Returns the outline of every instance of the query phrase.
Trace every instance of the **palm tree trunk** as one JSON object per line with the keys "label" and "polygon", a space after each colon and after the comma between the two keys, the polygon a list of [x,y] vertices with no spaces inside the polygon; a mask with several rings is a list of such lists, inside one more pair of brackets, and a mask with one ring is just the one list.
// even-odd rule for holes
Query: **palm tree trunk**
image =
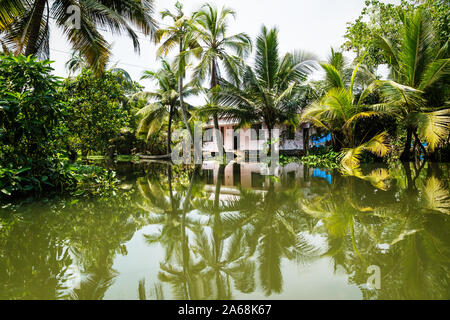
{"label": "palm tree trunk", "polygon": [[420,138],[418,136],[416,131],[414,131],[413,134],[415,139],[415,143],[419,146],[419,150],[420,148],[424,154],[424,158],[426,159],[428,158],[428,154],[425,148],[420,140]]}
{"label": "palm tree trunk", "polygon": [[171,128],[173,113],[174,106],[172,104],[170,107],[168,123],[167,140],[167,152],[170,156],[171,152]]}
{"label": "palm tree trunk", "polygon": [[[194,142],[194,136],[188,120],[188,114],[186,108],[184,104],[183,93],[183,82],[184,70],[178,70],[179,74],[179,84],[178,82],[179,90],[179,95],[180,105],[182,112],[184,122],[187,129],[190,135],[192,142]],[[179,48],[179,53],[181,54],[183,50],[183,39],[180,39]]]}
{"label": "palm tree trunk", "polygon": [[221,137],[221,133],[220,131],[218,119],[217,114],[214,114],[213,117],[214,127],[216,142],[217,149],[219,154],[225,155],[225,149],[224,151],[223,141],[224,137]]}
{"label": "palm tree trunk", "polygon": [[304,153],[306,156],[309,155],[309,128],[304,128],[303,131],[303,139],[304,149]]}
{"label": "palm tree trunk", "polygon": [[273,126],[268,125],[266,124],[268,132],[268,143],[267,141],[268,148],[268,155],[269,155],[273,154],[271,153],[272,149],[272,132]]}
{"label": "palm tree trunk", "polygon": [[400,158],[400,160],[405,161],[409,161],[410,159],[410,153],[412,138],[413,133],[413,129],[410,127],[408,127],[407,130],[407,135],[403,152]]}
{"label": "palm tree trunk", "polygon": [[272,137],[272,127],[268,126],[267,126],[269,137],[268,136],[268,141],[269,147],[271,147]]}
{"label": "palm tree trunk", "polygon": [[38,50],[37,44],[39,36],[40,25],[43,17],[43,13],[46,5],[46,0],[36,0],[34,5],[33,12],[30,25],[29,26],[30,31],[27,46],[25,52],[25,56],[31,55],[35,55]]}
{"label": "palm tree trunk", "polygon": [[[219,125],[218,116],[215,112],[213,115],[213,119],[216,138],[216,144],[219,155],[222,151],[222,155],[225,155],[224,143],[224,137],[220,137],[220,130]],[[211,72],[211,89],[215,88],[218,84],[218,78],[216,64],[215,59],[212,59]]]}

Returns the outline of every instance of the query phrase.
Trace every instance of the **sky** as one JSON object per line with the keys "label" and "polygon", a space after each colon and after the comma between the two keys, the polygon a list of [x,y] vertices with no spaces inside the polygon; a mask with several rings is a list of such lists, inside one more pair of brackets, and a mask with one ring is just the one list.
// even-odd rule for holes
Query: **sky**
{"label": "sky", "polygon": [[[225,0],[207,1],[219,7],[225,5],[236,10],[236,19],[229,19],[229,34],[245,32],[254,40],[264,24],[268,27],[278,26],[279,31],[279,45],[282,53],[300,49],[315,53],[321,60],[327,58],[331,47],[338,48],[344,41],[344,36],[347,22],[354,21],[359,15],[364,6],[365,0]],[[131,40],[124,36],[120,36],[104,33],[107,40],[113,45],[112,50],[111,64],[126,69],[134,80],[139,80],[144,70],[156,70],[159,65],[155,52],[155,45],[151,44],[150,40],[140,33],[141,50],[139,55],[134,50]],[[55,75],[66,77],[68,73],[65,67],[65,63],[70,57],[71,48],[58,28],[53,27],[50,40],[51,54],[50,60],[54,60],[53,66]],[[176,0],[155,0],[155,11],[157,20],[161,21],[159,13],[168,7],[172,11]],[[183,0],[185,14],[197,10],[206,1],[190,0]],[[140,83],[148,89],[152,87],[151,82],[143,79]],[[385,0],[386,3],[398,3],[400,0]],[[166,19],[163,23],[170,23]]]}

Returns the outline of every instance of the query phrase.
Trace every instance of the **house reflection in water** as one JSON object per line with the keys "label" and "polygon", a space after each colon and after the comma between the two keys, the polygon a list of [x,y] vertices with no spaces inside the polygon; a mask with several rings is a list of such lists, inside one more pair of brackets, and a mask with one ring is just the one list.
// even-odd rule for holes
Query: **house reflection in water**
{"label": "house reflection in water", "polygon": [[[315,169],[306,167],[300,163],[290,163],[282,167],[280,165],[275,168],[275,177],[263,174],[268,171],[267,165],[263,163],[245,162],[238,163],[233,161],[226,165],[223,169],[223,177],[220,190],[220,200],[226,200],[234,196],[239,196],[240,192],[240,188],[251,189],[255,192],[266,193],[270,186],[277,190],[295,187],[298,182],[306,183],[304,177],[312,177]],[[214,161],[209,161],[203,163],[202,170],[205,181],[205,191],[214,194],[219,174],[220,164]]]}

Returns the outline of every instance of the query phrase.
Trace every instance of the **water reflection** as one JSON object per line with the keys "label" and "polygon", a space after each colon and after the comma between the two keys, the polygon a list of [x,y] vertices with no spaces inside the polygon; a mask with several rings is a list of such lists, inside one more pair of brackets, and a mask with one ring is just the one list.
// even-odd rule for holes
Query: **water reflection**
{"label": "water reflection", "polygon": [[[366,168],[350,172],[324,171],[293,163],[275,170],[276,176],[263,176],[259,165],[250,163],[221,165],[211,162],[200,167],[184,168],[162,164],[148,165],[145,175],[127,183],[129,189],[112,198],[78,201],[71,199],[39,202],[3,208],[0,215],[0,299],[92,299],[115,298],[116,286],[123,286],[135,288],[119,298],[142,299],[227,299],[253,297],[282,297],[292,299],[308,296],[308,288],[298,285],[298,279],[312,274],[313,282],[329,275],[333,281],[345,277],[346,281],[339,283],[339,289],[344,293],[355,287],[363,299],[449,299],[449,224],[450,200],[447,165],[401,165],[391,168]],[[139,241],[145,241],[145,246],[137,254],[160,258],[158,271],[148,271],[144,264],[135,275],[136,281],[120,281],[134,269],[118,262],[119,258],[134,260],[137,256],[127,254],[139,247]],[[381,273],[381,286],[379,290],[367,287],[368,266],[379,266]],[[327,269],[307,270],[323,264]]]}

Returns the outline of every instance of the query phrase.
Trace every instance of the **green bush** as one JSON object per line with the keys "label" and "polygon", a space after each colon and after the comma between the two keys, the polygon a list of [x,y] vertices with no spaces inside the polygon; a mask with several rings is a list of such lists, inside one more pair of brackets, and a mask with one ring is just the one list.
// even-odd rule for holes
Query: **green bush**
{"label": "green bush", "polygon": [[310,154],[308,156],[304,156],[299,160],[304,164],[315,167],[330,168],[330,169],[339,167],[339,161],[340,153],[332,150],[331,147],[322,147],[318,148],[314,148],[310,150]]}
{"label": "green bush", "polygon": [[63,116],[63,106],[58,91],[60,80],[51,74],[52,69],[48,60],[38,62],[35,58],[20,56],[16,57],[8,56],[0,56],[0,165],[12,164],[17,168],[24,165],[29,159],[44,160],[53,155],[57,138],[62,133],[58,129]]}
{"label": "green bush", "polygon": [[48,162],[44,165],[38,171],[30,166],[21,168],[14,168],[11,164],[6,167],[0,167],[0,199],[5,198],[48,195],[49,193],[62,192],[76,196],[87,195],[85,196],[100,195],[116,192],[118,181],[113,171],[108,171],[103,168],[89,165],[73,164],[67,162],[54,160]]}
{"label": "green bush", "polygon": [[110,191],[114,191],[116,184],[115,174],[98,167],[86,166],[70,163],[58,160],[64,156],[66,144],[64,142],[69,130],[64,123],[70,115],[59,91],[62,83],[59,79],[51,74],[50,61],[38,61],[34,58],[21,56],[15,57],[2,55],[0,59],[0,199],[32,195],[40,195],[55,191],[72,193],[77,195],[84,194],[97,194]]}
{"label": "green bush", "polygon": [[107,71],[100,77],[95,77],[92,71],[88,69],[84,69],[81,74],[74,78],[65,79],[61,93],[64,97],[67,104],[67,112],[66,123],[69,135],[69,144],[71,148],[81,151],[83,155],[94,154],[105,154],[110,146],[112,139],[117,138],[124,129],[128,128],[135,129],[136,123],[129,100],[128,95],[141,89],[138,84],[133,82],[122,80],[120,71]]}

